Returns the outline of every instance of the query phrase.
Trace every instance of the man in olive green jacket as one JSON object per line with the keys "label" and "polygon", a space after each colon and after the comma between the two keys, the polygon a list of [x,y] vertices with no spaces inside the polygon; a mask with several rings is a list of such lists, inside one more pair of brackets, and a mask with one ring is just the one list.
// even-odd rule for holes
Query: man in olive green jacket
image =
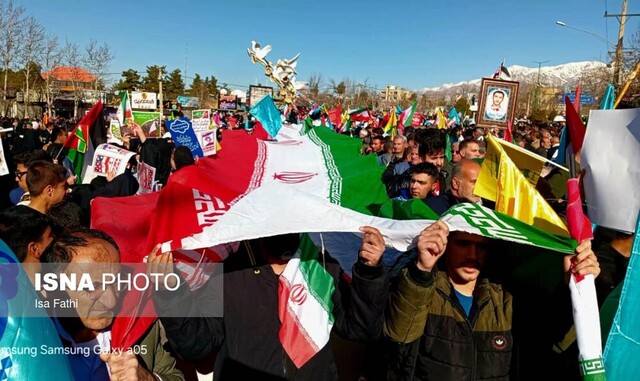
{"label": "man in olive green jacket", "polygon": [[[511,372],[512,329],[512,296],[500,286],[479,277],[489,249],[490,239],[465,232],[454,232],[450,234],[446,224],[439,221],[422,231],[417,241],[418,259],[401,272],[396,285],[391,292],[384,330],[385,335],[399,346],[398,356],[391,363],[391,378],[407,380],[508,380]],[[590,241],[584,241],[577,249],[577,255],[565,258],[565,271],[571,271],[580,275],[591,273],[597,275],[600,270],[595,256],[591,250]],[[444,254],[446,271],[438,271],[435,264]]]}

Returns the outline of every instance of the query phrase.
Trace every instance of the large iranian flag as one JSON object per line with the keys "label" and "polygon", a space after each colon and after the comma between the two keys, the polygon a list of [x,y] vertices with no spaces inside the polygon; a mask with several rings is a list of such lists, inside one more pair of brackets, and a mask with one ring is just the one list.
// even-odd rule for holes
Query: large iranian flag
{"label": "large iranian flag", "polygon": [[[356,260],[361,238],[360,227],[369,225],[380,229],[390,250],[382,259],[391,264],[400,252],[409,249],[419,232],[439,217],[420,200],[404,202],[389,200],[380,178],[384,169],[378,166],[374,157],[359,155],[360,142],[323,127],[312,128],[305,135],[300,126],[284,125],[275,141],[260,140],[241,131],[227,133],[224,137],[227,147],[216,159],[203,158],[195,165],[184,168],[172,175],[168,185],[158,193],[122,198],[98,198],[92,204],[92,226],[110,233],[120,245],[122,262],[141,262],[157,243],[163,243],[163,250],[175,250],[179,261],[201,261],[195,254],[205,255],[204,261],[221,261],[227,254],[225,243],[296,232],[314,233],[312,239],[326,248],[348,273]],[[318,250],[305,239],[298,254],[288,265],[281,280],[279,296],[280,337],[283,347],[297,366],[301,366],[328,343],[332,325],[330,298],[332,281],[314,259]],[[474,204],[460,204],[441,217],[454,230],[461,230],[494,238],[569,253],[575,249],[575,241],[547,233],[508,217]],[[121,318],[114,323],[113,347],[132,345],[151,323],[151,319]],[[144,308],[138,299],[127,305]]]}

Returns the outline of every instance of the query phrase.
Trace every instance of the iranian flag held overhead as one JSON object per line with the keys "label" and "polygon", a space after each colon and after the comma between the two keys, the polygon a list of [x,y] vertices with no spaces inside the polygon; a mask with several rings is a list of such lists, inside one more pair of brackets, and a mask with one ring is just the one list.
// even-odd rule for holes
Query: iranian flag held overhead
{"label": "iranian flag held overhead", "polygon": [[[343,136],[325,128],[313,128],[301,134],[301,126],[284,125],[275,141],[258,140],[242,131],[229,131],[224,140],[231,149],[222,151],[215,160],[206,158],[175,173],[160,193],[120,198],[96,198],[92,205],[92,227],[103,230],[115,238],[121,249],[121,261],[127,263],[141,262],[156,244],[163,243],[163,251],[177,251],[176,258],[187,258],[194,253],[201,253],[206,261],[219,261],[227,255],[219,246],[232,242],[297,232],[323,233],[326,249],[348,273],[357,257],[358,244],[361,240],[359,228],[366,225],[378,228],[384,236],[387,245],[401,251],[406,250],[421,230],[438,218],[421,200],[402,202],[389,200],[380,178],[384,168],[378,166],[374,157],[359,155],[360,140]],[[279,291],[280,341],[296,365],[301,366],[328,342],[332,324],[331,308],[324,293],[331,292],[331,280],[312,263],[318,249],[303,240],[298,256],[285,271]],[[444,217],[452,229],[568,252],[575,248],[575,241],[561,239],[473,204],[464,204]],[[133,345],[154,319],[119,318],[115,320],[112,338],[114,347]],[[138,308],[145,308],[138,298],[122,305]],[[389,265],[398,257],[384,254],[383,260]],[[302,309],[293,308],[293,304],[306,296]],[[348,239],[339,239],[333,246],[331,238],[345,235]],[[140,316],[130,313],[126,316]]]}

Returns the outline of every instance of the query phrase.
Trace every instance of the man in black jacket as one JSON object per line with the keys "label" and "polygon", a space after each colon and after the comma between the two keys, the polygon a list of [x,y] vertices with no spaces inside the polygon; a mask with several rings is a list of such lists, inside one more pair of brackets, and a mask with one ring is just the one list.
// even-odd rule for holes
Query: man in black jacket
{"label": "man in black jacket", "polygon": [[[210,280],[195,296],[183,282],[176,292],[159,291],[153,294],[155,305],[172,345],[181,356],[189,361],[198,361],[215,351],[219,351],[214,372],[215,379],[270,380],[328,380],[339,379],[330,341],[300,367],[296,366],[281,344],[280,335],[281,323],[278,310],[279,278],[290,259],[295,254],[300,242],[298,233],[244,242],[239,251],[231,256],[225,263],[223,282],[224,290],[217,289]],[[381,332],[388,284],[381,260],[385,242],[377,228],[363,227],[364,237],[359,253],[359,261],[354,265],[351,282],[346,281],[340,265],[325,254],[317,261],[333,279],[335,290],[331,297],[333,322],[333,332],[349,340],[374,341]],[[161,270],[173,262],[171,252],[160,255],[153,253],[148,258],[150,271],[167,273],[174,270]],[[182,316],[212,316],[211,309],[220,304],[221,291],[223,295],[223,317],[181,318],[165,318],[161,316],[178,316],[175,311],[181,311]]]}

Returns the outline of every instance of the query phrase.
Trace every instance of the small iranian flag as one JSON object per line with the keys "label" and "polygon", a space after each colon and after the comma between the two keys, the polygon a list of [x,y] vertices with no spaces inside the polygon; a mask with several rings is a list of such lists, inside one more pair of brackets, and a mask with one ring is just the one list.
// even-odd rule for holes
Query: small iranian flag
{"label": "small iranian flag", "polygon": [[350,120],[354,121],[358,121],[365,122],[370,121],[372,118],[369,109],[365,108],[357,108],[359,109],[351,110],[349,112]]}
{"label": "small iranian flag", "polygon": [[125,125],[129,122],[133,122],[132,108],[130,99],[127,91],[120,91],[119,95],[121,99],[120,104],[117,110],[117,118],[121,126]]}
{"label": "small iranian flag", "polygon": [[417,104],[414,100],[413,104],[402,112],[399,117],[399,122],[402,126],[407,127],[411,126],[412,121],[413,117]]}
{"label": "small iranian flag", "polygon": [[332,296],[335,288],[333,279],[317,260],[319,254],[318,250],[307,234],[302,236],[299,250],[289,262],[279,278],[279,317],[281,324],[279,335],[284,349],[296,366],[300,368],[329,342],[331,330],[334,324]]}

